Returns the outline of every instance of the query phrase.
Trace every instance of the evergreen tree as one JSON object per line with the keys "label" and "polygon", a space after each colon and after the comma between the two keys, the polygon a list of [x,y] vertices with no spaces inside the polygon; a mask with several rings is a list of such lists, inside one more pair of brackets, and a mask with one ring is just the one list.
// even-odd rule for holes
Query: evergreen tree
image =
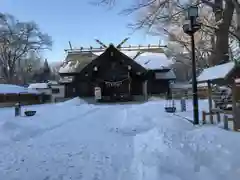
{"label": "evergreen tree", "polygon": [[51,70],[48,63],[47,59],[45,59],[43,67],[43,72],[49,75],[50,75],[51,71]]}

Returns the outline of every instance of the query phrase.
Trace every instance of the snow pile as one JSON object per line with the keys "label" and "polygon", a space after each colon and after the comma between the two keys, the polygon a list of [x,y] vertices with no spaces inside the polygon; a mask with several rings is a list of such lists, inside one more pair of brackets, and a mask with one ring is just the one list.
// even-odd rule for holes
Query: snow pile
{"label": "snow pile", "polygon": [[78,97],[71,99],[61,103],[56,104],[59,105],[66,105],[64,106],[70,105],[74,105],[78,106],[83,104],[87,104],[87,102],[82,99],[81,99]]}
{"label": "snow pile", "polygon": [[25,93],[30,94],[39,94],[39,92],[35,90],[33,90],[20,86],[9,84],[0,84],[0,94],[22,94],[20,93],[25,94],[23,93],[27,94]]}
{"label": "snow pile", "polygon": [[204,179],[219,180],[227,180],[225,179],[238,180],[240,173],[240,159],[237,155],[240,149],[240,145],[234,145],[230,142],[236,142],[240,139],[236,134],[227,132],[216,128],[208,128],[194,129],[189,126],[179,128],[178,125],[169,123],[169,119],[161,119],[163,122],[157,127],[148,132],[137,135],[134,140],[134,154],[135,154],[132,166],[132,170],[136,173],[134,179],[143,180],[149,180],[147,179],[156,180],[160,179],[163,180],[182,180],[180,179],[189,180],[193,179],[200,180]]}
{"label": "snow pile", "polygon": [[35,106],[30,106],[27,108],[37,110],[37,114],[32,117],[10,117],[7,113],[14,113],[8,109],[0,109],[1,113],[0,126],[0,176],[2,180],[12,180],[20,178],[24,180],[33,179],[39,180],[56,179],[112,180],[114,179],[123,180],[201,180],[205,179],[210,180],[238,180],[240,175],[240,157],[237,156],[240,149],[240,145],[234,142],[240,142],[240,137],[238,133],[228,132],[216,127],[195,127],[190,123],[172,114],[166,113],[164,110],[165,101],[160,100],[149,102],[143,104],[125,105],[96,105],[82,104],[78,106],[79,99],[75,98],[60,105],[54,104]]}
{"label": "snow pile", "polygon": [[[238,154],[240,146],[237,142],[239,141],[239,134],[222,130],[216,127],[210,127],[208,128],[203,128],[188,132],[188,136],[190,140],[190,143],[194,143],[198,145],[198,158],[200,170],[206,170],[206,169],[210,170],[213,177],[220,180],[229,179],[234,180],[239,178],[240,172],[240,158]],[[204,175],[204,171],[202,171],[202,175]]]}

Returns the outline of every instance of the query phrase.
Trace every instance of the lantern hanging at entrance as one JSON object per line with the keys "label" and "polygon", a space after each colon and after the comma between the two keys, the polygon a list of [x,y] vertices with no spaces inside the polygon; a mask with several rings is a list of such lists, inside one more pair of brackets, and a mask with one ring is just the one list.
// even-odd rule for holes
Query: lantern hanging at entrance
{"label": "lantern hanging at entrance", "polygon": [[93,70],[96,71],[98,71],[98,67],[96,65]]}

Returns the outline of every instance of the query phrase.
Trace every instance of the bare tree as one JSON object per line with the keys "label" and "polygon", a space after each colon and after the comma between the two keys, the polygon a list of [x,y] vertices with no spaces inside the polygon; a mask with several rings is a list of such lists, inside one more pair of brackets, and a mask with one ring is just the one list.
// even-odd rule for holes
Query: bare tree
{"label": "bare tree", "polygon": [[213,53],[212,51],[210,58],[209,56],[209,61],[211,65],[215,65],[224,60],[229,60],[229,34],[230,28],[232,21],[234,9],[234,6],[232,0],[225,0],[225,7],[223,4],[223,0],[215,0],[214,4],[212,2],[203,0],[204,3],[211,7],[215,15],[215,20],[217,24],[217,28],[215,30],[216,39],[215,41],[215,45],[213,48]]}
{"label": "bare tree", "polygon": [[61,69],[62,63],[61,61],[56,61],[58,62],[52,62],[50,65],[52,73],[53,79],[55,80],[59,80],[60,78],[59,71],[60,67]]}
{"label": "bare tree", "polygon": [[39,71],[39,68],[43,66],[43,58],[38,53],[34,51],[30,51],[27,55],[27,56],[22,58],[20,62],[20,67],[18,67],[18,71],[20,75],[21,79],[21,81],[20,82],[24,84],[31,82],[33,79],[33,75]]}
{"label": "bare tree", "polygon": [[[216,0],[212,1],[208,0],[189,0],[187,4],[196,4],[200,7],[200,11],[208,9],[209,12],[208,17],[201,15],[202,29],[195,35],[203,37],[199,40],[201,46],[206,48],[199,51],[199,47],[196,48],[198,56],[200,54],[200,62],[204,56],[205,57],[209,56],[209,65],[214,65],[227,58],[228,53],[229,49],[229,35],[234,38],[239,40],[240,26],[240,8],[239,1],[235,0]],[[187,49],[189,49],[189,40],[187,36],[182,35],[182,39],[179,39],[179,31],[176,35],[176,31],[173,33],[172,29],[182,29],[182,25],[184,21],[184,12],[186,8],[186,4],[182,1],[176,0],[142,0],[134,3],[132,7],[128,8],[123,11],[124,14],[129,14],[134,12],[139,14],[139,18],[136,23],[130,25],[135,29],[139,29],[146,28],[150,33],[154,32],[163,33],[170,35],[174,37],[175,41],[177,41]],[[106,5],[107,4],[112,6],[117,0],[101,0],[101,3]],[[237,26],[231,25],[234,12],[234,8],[236,11],[236,18]]]}
{"label": "bare tree", "polygon": [[30,51],[38,51],[51,48],[52,42],[50,36],[41,32],[37,24],[33,22],[21,22],[17,20],[14,16],[7,14],[2,14],[1,12],[0,17],[0,63],[1,71],[3,78],[5,78],[6,82],[11,83],[16,83],[17,77],[20,74],[21,60],[22,62]]}

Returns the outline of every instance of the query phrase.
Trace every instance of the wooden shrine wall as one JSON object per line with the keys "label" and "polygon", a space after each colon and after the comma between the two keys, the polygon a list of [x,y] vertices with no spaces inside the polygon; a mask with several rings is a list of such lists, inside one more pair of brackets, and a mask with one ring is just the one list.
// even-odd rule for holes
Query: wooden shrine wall
{"label": "wooden shrine wall", "polygon": [[168,92],[169,88],[169,82],[167,80],[163,80],[149,79],[148,82],[148,93],[151,94],[166,94]]}

